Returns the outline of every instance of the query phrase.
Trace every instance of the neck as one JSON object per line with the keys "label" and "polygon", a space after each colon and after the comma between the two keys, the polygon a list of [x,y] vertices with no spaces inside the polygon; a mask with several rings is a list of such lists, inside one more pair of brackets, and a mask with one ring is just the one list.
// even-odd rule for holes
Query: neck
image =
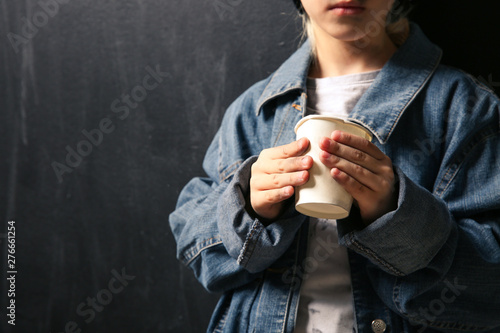
{"label": "neck", "polygon": [[342,41],[329,36],[326,38],[316,38],[316,60],[311,68],[309,75],[315,78],[331,77],[371,71],[381,69],[390,58],[396,52],[397,48],[385,32],[376,38],[366,37],[362,39],[354,41]]}

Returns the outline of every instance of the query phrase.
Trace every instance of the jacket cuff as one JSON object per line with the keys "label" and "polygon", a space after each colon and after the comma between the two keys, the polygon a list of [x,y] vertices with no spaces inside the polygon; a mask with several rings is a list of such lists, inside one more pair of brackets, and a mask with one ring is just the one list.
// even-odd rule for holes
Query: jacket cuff
{"label": "jacket cuff", "polygon": [[264,270],[282,256],[294,240],[296,234],[306,217],[296,212],[294,206],[290,205],[280,218],[280,219],[266,226],[258,218],[252,217],[245,208],[250,192],[249,184],[252,164],[257,160],[257,156],[253,156],[245,161],[235,173],[220,199],[217,206],[218,228],[224,245],[230,256],[237,260],[239,264],[253,274]]}
{"label": "jacket cuff", "polygon": [[427,190],[411,181],[399,168],[395,167],[395,171],[399,181],[398,209],[382,216],[368,226],[363,228],[359,214],[351,213],[348,218],[337,221],[340,243],[368,258],[382,269],[391,274],[399,276],[407,275],[427,266],[447,241],[453,226],[453,219],[445,203]]}

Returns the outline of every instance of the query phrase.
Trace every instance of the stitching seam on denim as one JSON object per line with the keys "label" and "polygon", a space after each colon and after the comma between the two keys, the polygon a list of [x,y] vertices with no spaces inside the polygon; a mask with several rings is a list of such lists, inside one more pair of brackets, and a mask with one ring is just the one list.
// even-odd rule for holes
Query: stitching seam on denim
{"label": "stitching seam on denim", "polygon": [[244,243],[237,261],[238,264],[244,267],[246,267],[248,262],[252,255],[255,249],[256,245],[255,243],[251,244],[253,240],[255,232],[256,234],[255,238],[259,239],[258,238],[263,228],[257,225],[257,222],[254,222],[254,224]]}
{"label": "stitching seam on denim", "polygon": [[262,103],[257,106],[256,114],[259,114],[263,106],[273,99],[286,94],[294,90],[298,90],[302,87],[297,86],[294,86],[290,87],[286,87],[284,90],[277,93],[268,97],[264,100],[263,99]]}
{"label": "stitching seam on denim", "polygon": [[460,163],[453,163],[447,170],[445,174],[436,188],[435,193],[441,198],[448,189],[453,181],[455,177],[461,169],[462,165],[467,159],[469,155],[476,147],[485,142],[491,138],[497,136],[500,132],[493,129],[493,124],[484,131],[482,131],[483,136],[479,138],[476,142],[472,142],[466,146],[463,152],[458,156],[454,159],[456,160],[460,159]]}
{"label": "stitching seam on denim", "polygon": [[288,118],[290,114],[290,109],[288,109],[286,114],[282,121],[280,130],[279,131],[273,144],[273,146],[276,146],[278,141],[282,134],[285,127],[286,121]]}
{"label": "stitching seam on denim", "polygon": [[[223,333],[224,328],[227,322],[227,318],[229,314],[231,309],[230,304],[226,305],[226,308],[218,323],[216,328],[214,329],[214,333]],[[225,300],[225,303],[227,303],[227,300]]]}
{"label": "stitching seam on denim", "polygon": [[214,237],[204,241],[203,243],[198,244],[194,247],[191,248],[187,253],[183,255],[183,260],[187,266],[188,265],[202,252],[202,251],[206,249],[223,243],[220,237]]}
{"label": "stitching seam on denim", "polygon": [[[263,292],[263,287],[265,276],[264,274],[262,281],[259,285],[259,294],[257,307],[256,311],[259,316],[260,316],[260,308]],[[255,329],[254,330],[255,332]]]}
{"label": "stitching seam on denim", "polygon": [[393,290],[393,301],[395,305],[399,312],[406,314],[403,310],[401,306],[400,294],[401,288],[401,279],[396,279]]}
{"label": "stitching seam on denim", "polygon": [[410,99],[404,106],[398,114],[396,118],[388,132],[387,135],[382,143],[388,142],[387,141],[389,136],[391,136],[393,132],[403,113],[418,95],[433,75],[437,69],[440,63],[440,61],[442,57],[442,53],[440,53],[434,65],[428,65],[430,72],[429,74],[424,81]]}
{"label": "stitching seam on denim", "polygon": [[431,322],[427,320],[418,319],[415,315],[412,319],[412,325],[419,324],[423,325],[427,327],[445,329],[451,329],[459,331],[480,331],[490,330],[496,327],[490,326],[481,326],[469,325],[462,323],[453,322],[439,321],[435,321]]}
{"label": "stitching seam on denim", "polygon": [[219,171],[219,176],[222,182],[226,180],[235,174],[237,170],[242,163],[242,162],[240,159],[229,166]]}
{"label": "stitching seam on denim", "polygon": [[393,273],[398,276],[404,276],[404,274],[383,260],[374,252],[370,249],[364,246],[360,243],[354,239],[354,235],[350,234],[349,237],[350,243],[354,246],[359,250],[363,252],[368,256],[386,268]]}
{"label": "stitching seam on denim", "polygon": [[[293,295],[296,287],[291,282],[287,300],[287,304],[286,309],[283,320],[282,332],[280,333],[284,333],[286,329],[287,321],[287,317],[289,317],[290,309]],[[295,259],[295,263],[297,263],[299,259],[298,260],[300,251],[299,247],[301,243],[302,233],[302,228],[300,228],[298,232],[296,237],[297,243],[295,250],[296,252]],[[294,265],[293,271],[293,275],[295,278],[297,271],[297,265]],[[296,320],[296,312],[295,315],[294,313]],[[297,306],[298,308],[298,304],[297,302]]]}

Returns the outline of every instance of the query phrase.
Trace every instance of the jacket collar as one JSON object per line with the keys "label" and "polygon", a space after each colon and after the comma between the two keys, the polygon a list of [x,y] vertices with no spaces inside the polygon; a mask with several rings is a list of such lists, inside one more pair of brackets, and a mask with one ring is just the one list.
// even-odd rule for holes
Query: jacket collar
{"label": "jacket collar", "polygon": [[259,99],[257,105],[256,113],[259,114],[263,105],[274,98],[294,90],[299,90],[302,92],[306,92],[307,88],[306,87],[307,79],[310,63],[312,61],[311,46],[309,40],[306,40],[304,44],[274,72]]}
{"label": "jacket collar", "polygon": [[[382,145],[386,143],[402,114],[428,81],[436,69],[441,59],[442,51],[428,40],[417,25],[412,23],[409,37],[382,69],[374,82],[362,97],[349,116],[349,120],[360,124],[369,129]],[[271,77],[258,102],[256,111],[257,115],[264,104],[276,97],[292,91],[306,92],[306,83],[309,67],[312,59],[310,50],[311,46],[307,40],[289,59],[285,61]]]}

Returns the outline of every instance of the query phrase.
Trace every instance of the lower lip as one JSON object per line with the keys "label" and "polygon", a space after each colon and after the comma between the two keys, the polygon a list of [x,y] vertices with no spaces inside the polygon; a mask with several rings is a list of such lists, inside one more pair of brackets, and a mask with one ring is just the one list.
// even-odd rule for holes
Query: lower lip
{"label": "lower lip", "polygon": [[360,14],[366,9],[362,7],[335,7],[330,10],[335,14],[341,16],[345,16],[356,15]]}

